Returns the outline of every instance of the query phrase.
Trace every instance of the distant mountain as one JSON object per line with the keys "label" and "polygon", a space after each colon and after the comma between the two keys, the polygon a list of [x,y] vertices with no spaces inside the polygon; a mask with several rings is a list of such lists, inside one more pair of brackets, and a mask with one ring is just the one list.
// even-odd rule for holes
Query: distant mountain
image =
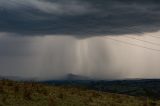
{"label": "distant mountain", "polygon": [[90,78],[85,76],[77,75],[70,73],[68,74],[64,77],[64,80],[92,80]]}

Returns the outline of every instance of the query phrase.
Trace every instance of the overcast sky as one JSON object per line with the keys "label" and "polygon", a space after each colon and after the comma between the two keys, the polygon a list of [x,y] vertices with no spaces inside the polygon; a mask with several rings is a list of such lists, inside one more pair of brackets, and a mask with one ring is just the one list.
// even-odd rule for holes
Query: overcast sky
{"label": "overcast sky", "polygon": [[53,79],[58,78],[68,73],[78,74],[100,79],[129,78],[160,78],[160,35],[160,0],[91,0],[0,0],[0,75],[5,76],[16,76],[43,79]]}

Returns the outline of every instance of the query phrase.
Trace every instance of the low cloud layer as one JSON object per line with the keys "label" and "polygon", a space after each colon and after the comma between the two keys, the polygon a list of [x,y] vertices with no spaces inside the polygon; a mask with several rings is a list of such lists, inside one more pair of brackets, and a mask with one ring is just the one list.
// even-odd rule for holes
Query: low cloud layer
{"label": "low cloud layer", "polygon": [[160,17],[160,7],[159,9],[160,2],[157,0],[136,0],[132,1],[128,0],[100,0],[102,1],[94,0],[68,0],[70,1],[62,0],[0,0],[0,32],[8,32],[23,36],[28,35],[30,36],[35,35],[44,35],[49,34],[56,35],[54,34],[65,35],[71,35],[77,37],[85,37],[111,34],[113,35],[117,35],[141,33],[158,31],[160,28],[160,19],[157,17]]}

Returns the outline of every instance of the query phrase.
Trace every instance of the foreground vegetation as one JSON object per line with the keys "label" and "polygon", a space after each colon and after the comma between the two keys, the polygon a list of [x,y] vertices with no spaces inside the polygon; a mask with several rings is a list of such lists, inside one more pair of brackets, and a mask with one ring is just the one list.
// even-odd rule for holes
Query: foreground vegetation
{"label": "foreground vegetation", "polygon": [[71,86],[51,86],[43,84],[30,82],[31,83],[26,82],[26,83],[7,80],[1,80],[0,83],[0,106],[160,106],[160,100],[147,98],[148,97],[143,97],[137,96],[139,97],[134,96],[130,96],[121,94],[110,93],[94,91],[95,90],[89,90],[84,88]]}

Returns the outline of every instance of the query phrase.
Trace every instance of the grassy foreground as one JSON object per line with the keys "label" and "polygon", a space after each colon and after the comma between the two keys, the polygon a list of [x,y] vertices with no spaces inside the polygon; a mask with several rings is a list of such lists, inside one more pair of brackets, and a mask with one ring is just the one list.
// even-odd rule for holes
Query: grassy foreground
{"label": "grassy foreground", "polygon": [[146,97],[137,97],[119,94],[110,93],[102,92],[95,91],[71,86],[51,86],[42,84],[34,83],[25,83],[12,81],[6,80],[1,80],[0,83],[0,106],[160,106],[160,100],[156,100],[150,99]]}

